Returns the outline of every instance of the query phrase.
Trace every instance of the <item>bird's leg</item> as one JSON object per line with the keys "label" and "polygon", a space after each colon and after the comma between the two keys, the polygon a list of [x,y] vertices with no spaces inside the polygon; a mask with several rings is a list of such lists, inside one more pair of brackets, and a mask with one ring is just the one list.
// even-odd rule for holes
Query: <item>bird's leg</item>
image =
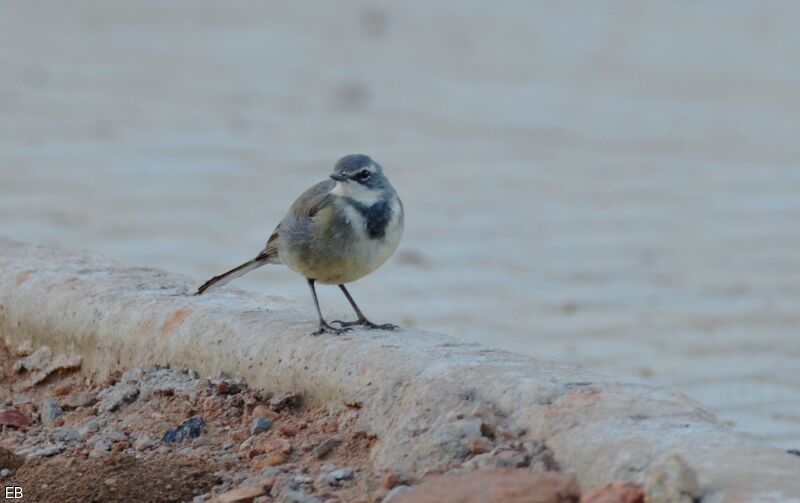
{"label": "bird's leg", "polygon": [[341,334],[352,329],[345,327],[337,328],[332,326],[325,321],[322,316],[314,284],[316,280],[308,279],[308,284],[310,288],[319,320],[319,326],[318,330],[309,335],[316,336],[326,333]]}
{"label": "bird's leg", "polygon": [[348,322],[337,320],[332,321],[332,323],[338,323],[341,327],[362,326],[369,329],[394,330],[398,329],[399,327],[395,325],[387,323],[388,324],[375,324],[367,319],[357,305],[343,284],[338,284],[340,288],[353,308],[357,316],[357,320]]}

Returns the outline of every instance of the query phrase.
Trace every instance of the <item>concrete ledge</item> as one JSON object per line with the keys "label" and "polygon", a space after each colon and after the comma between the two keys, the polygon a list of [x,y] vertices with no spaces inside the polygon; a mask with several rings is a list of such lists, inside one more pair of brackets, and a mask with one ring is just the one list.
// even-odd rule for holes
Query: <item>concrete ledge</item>
{"label": "concrete ledge", "polygon": [[616,479],[641,482],[648,470],[673,454],[680,456],[697,475],[705,501],[800,501],[800,459],[728,430],[709,413],[682,394],[637,383],[625,383],[582,370],[465,343],[441,334],[415,330],[392,333],[359,331],[343,336],[308,337],[315,324],[311,303],[297,305],[287,300],[228,288],[199,297],[188,296],[200,281],[150,268],[127,265],[84,252],[67,251],[0,239],[0,334],[10,345],[29,339],[61,351],[81,353],[85,370],[102,372],[120,365],[137,366],[159,363],[192,368],[208,375],[222,370],[266,389],[296,389],[311,400],[338,406],[346,401],[361,403],[357,421],[379,437],[372,455],[376,466],[401,467],[418,473],[445,468],[463,453],[463,436],[477,423],[527,439],[545,441],[564,470],[575,474],[584,489]]}

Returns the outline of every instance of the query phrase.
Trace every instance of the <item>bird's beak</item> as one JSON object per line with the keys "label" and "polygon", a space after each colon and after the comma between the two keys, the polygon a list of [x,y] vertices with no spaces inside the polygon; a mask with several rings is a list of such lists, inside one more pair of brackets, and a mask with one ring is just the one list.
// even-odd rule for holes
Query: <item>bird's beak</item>
{"label": "bird's beak", "polygon": [[336,181],[341,182],[349,181],[350,177],[341,172],[337,172],[339,173],[331,173],[330,178]]}

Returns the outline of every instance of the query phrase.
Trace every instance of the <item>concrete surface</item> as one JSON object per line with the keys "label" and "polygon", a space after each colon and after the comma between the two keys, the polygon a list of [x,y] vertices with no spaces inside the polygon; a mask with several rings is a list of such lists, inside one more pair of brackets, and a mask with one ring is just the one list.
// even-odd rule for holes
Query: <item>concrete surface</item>
{"label": "concrete surface", "polygon": [[[503,2],[416,0],[402,2],[183,1],[0,1],[0,235],[35,242],[80,248],[205,279],[256,254],[297,193],[323,178],[338,155],[366,150],[383,163],[403,197],[407,211],[406,234],[397,258],[351,289],[369,315],[379,320],[442,330],[466,340],[667,386],[698,399],[735,427],[784,448],[800,448],[800,122],[800,3],[790,0],[766,1],[642,2],[638,0],[583,2]],[[284,268],[267,268],[241,279],[236,285],[310,304],[306,284]],[[321,288],[322,304],[346,313],[346,304],[337,291]]]}
{"label": "concrete surface", "polygon": [[731,431],[687,396],[644,384],[623,382],[569,366],[544,362],[462,341],[434,332],[407,329],[395,333],[358,331],[345,336],[309,337],[315,325],[311,310],[278,297],[265,297],[233,288],[198,297],[188,295],[198,281],[155,269],[128,265],[83,252],[74,252],[4,239],[0,241],[0,335],[11,345],[27,340],[51,346],[55,352],[80,352],[86,372],[105,371],[118,365],[137,366],[160,363],[193,368],[205,373],[225,371],[268,389],[297,389],[309,399],[336,406],[360,401],[362,426],[379,437],[372,454],[377,467],[401,467],[417,473],[440,469],[464,454],[464,439],[484,428],[514,432],[524,439],[545,441],[564,470],[575,473],[583,489],[618,479],[638,481],[668,456],[679,455],[696,474],[707,501],[800,501],[800,458]]}

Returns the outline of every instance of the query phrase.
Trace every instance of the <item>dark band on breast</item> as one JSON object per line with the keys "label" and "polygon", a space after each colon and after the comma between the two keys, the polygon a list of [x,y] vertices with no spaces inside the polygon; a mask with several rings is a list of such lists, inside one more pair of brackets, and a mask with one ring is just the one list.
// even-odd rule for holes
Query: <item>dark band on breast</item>
{"label": "dark band on breast", "polygon": [[390,201],[382,200],[370,206],[365,205],[350,198],[345,198],[349,204],[357,210],[364,218],[366,222],[366,232],[371,239],[381,239],[385,237],[386,230],[393,214]]}

